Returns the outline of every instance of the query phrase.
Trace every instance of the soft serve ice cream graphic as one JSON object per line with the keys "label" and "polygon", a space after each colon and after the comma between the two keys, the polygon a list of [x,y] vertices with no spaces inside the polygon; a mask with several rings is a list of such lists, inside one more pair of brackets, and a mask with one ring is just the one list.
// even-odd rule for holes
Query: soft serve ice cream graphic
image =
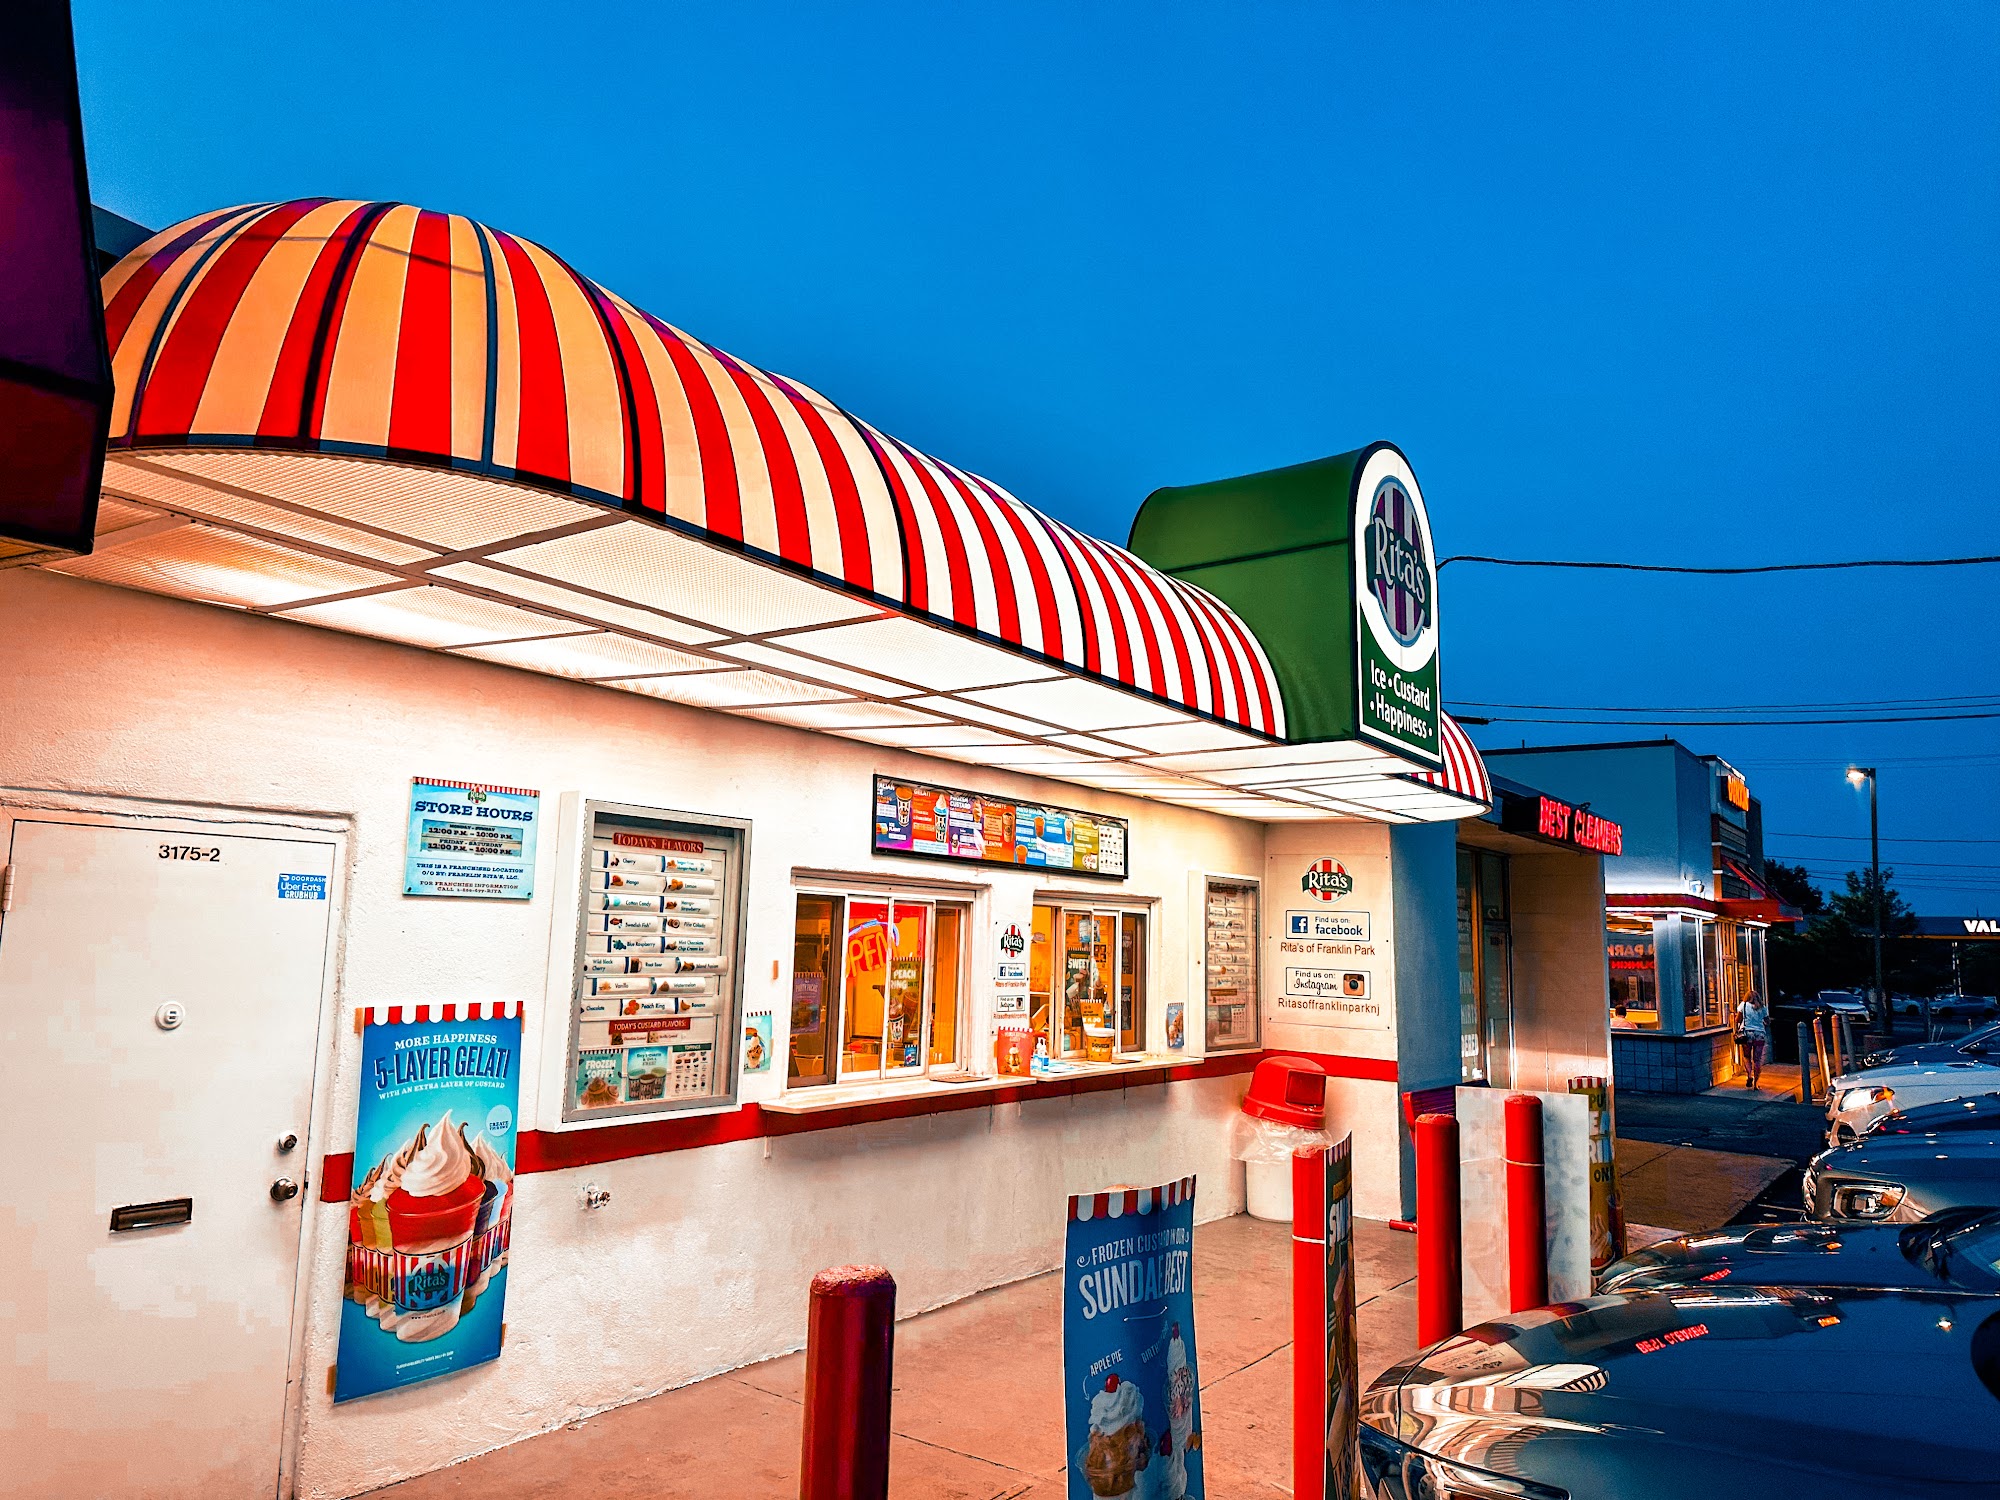
{"label": "soft serve ice cream graphic", "polygon": [[376,1165],[351,1194],[348,1294],[386,1330],[404,1342],[423,1342],[449,1333],[505,1261],[511,1218],[512,1171],[483,1133],[471,1140],[447,1111],[435,1125],[423,1124],[402,1148]]}
{"label": "soft serve ice cream graphic", "polygon": [[1109,1500],[1137,1497],[1140,1473],[1148,1467],[1152,1454],[1146,1432],[1143,1396],[1137,1384],[1112,1373],[1091,1400],[1088,1444],[1079,1464],[1094,1496]]}
{"label": "soft serve ice cream graphic", "polygon": [[1168,1430],[1160,1439],[1164,1461],[1161,1494],[1168,1500],[1182,1500],[1188,1493],[1187,1453],[1199,1447],[1200,1440],[1194,1429],[1196,1391],[1194,1375],[1180,1327],[1176,1322],[1169,1331],[1166,1364],[1166,1395]]}

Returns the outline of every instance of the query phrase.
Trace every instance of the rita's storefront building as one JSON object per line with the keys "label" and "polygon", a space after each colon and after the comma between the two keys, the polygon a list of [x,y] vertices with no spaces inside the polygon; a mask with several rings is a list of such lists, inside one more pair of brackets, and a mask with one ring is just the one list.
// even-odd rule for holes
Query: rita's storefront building
{"label": "rita's storefront building", "polygon": [[[1202,1219],[1243,1209],[1227,1129],[1255,1060],[1274,1049],[1313,1054],[1331,1071],[1335,1128],[1354,1130],[1358,1210],[1381,1219],[1408,1212],[1403,1096],[1467,1077],[1461,964],[1466,857],[1578,859],[1507,832],[1480,757],[1439,705],[1436,560],[1418,480],[1394,446],[1149,497],[1124,549],[1077,533],[984,479],[897,441],[799,383],[751,367],[639,310],[536,245],[465,219],[394,204],[312,200],[226,209],[166,229],[121,260],[102,285],[116,394],[94,536],[15,549],[0,567],[0,1005],[15,1337],[7,1484],[24,1493],[121,1493],[143,1471],[161,1494],[347,1496],[801,1344],[810,1275],[843,1260],[887,1263],[908,1314],[1055,1266],[1068,1192],[1195,1176]],[[1499,1083],[1607,1069],[1596,859],[1546,887],[1577,910],[1595,1011],[1557,1037],[1510,1033]]]}

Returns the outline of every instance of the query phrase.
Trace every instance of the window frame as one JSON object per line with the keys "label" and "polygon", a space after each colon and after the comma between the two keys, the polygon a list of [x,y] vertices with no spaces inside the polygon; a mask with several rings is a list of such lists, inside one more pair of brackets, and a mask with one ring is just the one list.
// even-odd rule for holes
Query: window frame
{"label": "window frame", "polygon": [[[800,898],[831,899],[838,910],[838,932],[832,944],[831,996],[825,1001],[826,1073],[812,1081],[796,1080],[791,1075],[791,1037],[787,1038],[786,1092],[811,1089],[867,1088],[927,1081],[933,1074],[967,1068],[972,1004],[971,935],[978,912],[975,892],[941,891],[884,883],[816,879],[796,882],[792,888],[794,945]],[[886,1034],[875,1071],[851,1073],[845,1065],[849,1000],[845,952],[856,904],[880,904],[892,934],[897,924],[897,907],[921,908],[925,915],[917,1066],[889,1066]],[[960,934],[955,961],[958,972],[954,1010],[954,1058],[932,1061],[930,1054],[935,1016],[938,910],[950,906],[960,913]],[[887,1032],[888,981],[884,977],[884,1028]],[[887,962],[894,962],[893,939]]]}
{"label": "window frame", "polygon": [[[1040,891],[1032,896],[1029,932],[1035,931],[1034,914],[1043,909],[1052,910],[1049,1001],[1050,1058],[1071,1062],[1088,1061],[1088,1042],[1076,1053],[1058,1045],[1058,1036],[1066,1037],[1068,1008],[1064,946],[1064,918],[1070,914],[1085,915],[1108,924],[1108,935],[1101,941],[1109,956],[1110,974],[1106,1004],[1111,1020],[1111,1061],[1147,1053],[1152,1013],[1151,989],[1157,956],[1158,903],[1149,899],[1109,900],[1097,892]],[[1123,923],[1129,917],[1141,918],[1142,932],[1134,953],[1139,980],[1134,997],[1136,1047],[1126,1048],[1117,1018],[1123,972]],[[1036,995],[1031,987],[1029,1000],[1031,1027]],[[1093,932],[1093,946],[1100,941]]]}

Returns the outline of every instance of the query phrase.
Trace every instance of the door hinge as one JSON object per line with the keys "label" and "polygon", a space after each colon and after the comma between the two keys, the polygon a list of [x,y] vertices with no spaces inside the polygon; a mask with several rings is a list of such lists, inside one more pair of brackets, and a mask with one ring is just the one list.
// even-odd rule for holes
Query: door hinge
{"label": "door hinge", "polygon": [[0,915],[12,910],[15,886],[15,867],[10,864],[0,867]]}

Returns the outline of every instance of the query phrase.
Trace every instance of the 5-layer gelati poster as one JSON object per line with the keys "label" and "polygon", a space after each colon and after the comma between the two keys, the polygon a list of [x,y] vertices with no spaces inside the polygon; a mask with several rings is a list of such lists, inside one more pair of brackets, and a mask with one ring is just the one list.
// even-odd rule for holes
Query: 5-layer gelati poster
{"label": "5-layer gelati poster", "polygon": [[337,1403],[447,1374],[495,1359],[500,1351],[513,1212],[521,1027],[520,1007],[512,1002],[381,1008],[358,1013],[363,1046],[344,1294],[333,1395]]}
{"label": "5-layer gelati poster", "polygon": [[1069,1500],[1198,1500],[1205,1495],[1191,1270],[1195,1178],[1189,1177],[1151,1189],[1119,1189],[1070,1197],[1065,1259],[1063,1342]]}

